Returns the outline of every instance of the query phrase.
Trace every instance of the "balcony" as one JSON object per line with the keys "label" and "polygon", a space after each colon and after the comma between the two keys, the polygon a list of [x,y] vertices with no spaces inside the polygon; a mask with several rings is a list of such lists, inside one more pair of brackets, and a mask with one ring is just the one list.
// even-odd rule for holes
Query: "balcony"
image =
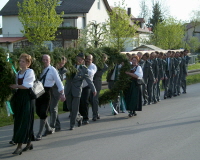
{"label": "balcony", "polygon": [[80,34],[80,30],[75,28],[71,28],[63,27],[62,28],[58,28],[58,30],[56,32],[56,37],[57,39],[70,40],[74,40],[78,39]]}

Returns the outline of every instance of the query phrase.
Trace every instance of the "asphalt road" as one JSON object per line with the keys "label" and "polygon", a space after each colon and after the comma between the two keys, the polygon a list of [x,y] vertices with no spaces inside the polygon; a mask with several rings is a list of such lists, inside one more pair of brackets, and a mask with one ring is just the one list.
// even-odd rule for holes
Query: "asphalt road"
{"label": "asphalt road", "polygon": [[[138,113],[137,117],[128,118],[128,113],[121,113],[115,116],[111,115],[111,108],[107,106],[100,108],[101,120],[94,122],[90,119],[90,124],[76,128],[72,131],[69,130],[69,123],[68,112],[59,116],[62,123],[62,131],[56,133],[48,136],[37,142],[33,142],[34,148],[33,150],[25,152],[19,156],[14,156],[11,154],[14,150],[16,146],[13,146],[8,143],[12,136],[12,130],[13,126],[8,126],[0,128],[0,159],[19,160],[199,160],[200,158],[200,84],[195,84],[188,87],[187,93],[180,96],[169,99],[163,100],[157,104],[143,107],[143,111]],[[35,120],[35,134],[38,130],[38,120]]]}

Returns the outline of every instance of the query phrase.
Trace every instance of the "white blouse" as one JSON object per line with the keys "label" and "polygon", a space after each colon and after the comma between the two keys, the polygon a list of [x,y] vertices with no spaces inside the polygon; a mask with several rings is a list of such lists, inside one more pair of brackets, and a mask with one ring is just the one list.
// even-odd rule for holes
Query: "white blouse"
{"label": "white blouse", "polygon": [[[33,87],[33,84],[35,80],[35,75],[33,70],[32,69],[28,69],[22,74],[19,73],[20,71],[18,73],[16,76],[16,80],[19,78],[23,78],[24,77],[22,86],[27,87],[25,88],[29,88]],[[24,76],[25,73],[25,78]]]}
{"label": "white blouse", "polygon": [[143,72],[141,66],[138,66],[134,74],[136,74],[138,77],[138,79],[142,79],[143,77]]}
{"label": "white blouse", "polygon": [[[40,78],[46,73],[47,69],[49,69],[48,73],[47,73],[44,85],[44,87],[52,87],[56,82],[56,84],[58,88],[59,93],[60,91],[64,90],[64,87],[62,82],[59,76],[58,72],[54,67],[50,65],[51,66],[49,66],[45,68],[40,76]],[[44,78],[41,82],[43,83]]]}

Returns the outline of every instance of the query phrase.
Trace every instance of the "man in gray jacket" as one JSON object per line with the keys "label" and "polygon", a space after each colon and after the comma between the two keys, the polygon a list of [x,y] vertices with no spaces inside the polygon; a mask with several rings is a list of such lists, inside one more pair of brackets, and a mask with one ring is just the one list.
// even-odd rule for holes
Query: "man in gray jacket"
{"label": "man in gray jacket", "polygon": [[148,60],[150,55],[148,54],[150,53],[145,53],[142,57],[142,58],[144,62],[142,69],[143,69],[143,78],[145,83],[142,87],[143,102],[143,105],[147,105],[148,102],[149,106],[151,104],[152,94],[152,90],[153,84],[155,80],[154,75],[152,69],[152,65]]}
{"label": "man in gray jacket", "polygon": [[88,71],[86,66],[82,64],[84,63],[84,57],[83,53],[81,53],[77,55],[76,59],[76,63],[75,67],[77,70],[77,72],[73,75],[70,77],[67,76],[66,88],[67,106],[70,112],[70,130],[73,130],[75,125],[75,121],[77,120],[78,124],[78,126],[81,126],[83,117],[79,115],[78,115],[80,99],[82,91],[83,80],[86,80],[94,95],[95,97],[96,93],[96,90],[93,83],[90,79],[88,75]]}

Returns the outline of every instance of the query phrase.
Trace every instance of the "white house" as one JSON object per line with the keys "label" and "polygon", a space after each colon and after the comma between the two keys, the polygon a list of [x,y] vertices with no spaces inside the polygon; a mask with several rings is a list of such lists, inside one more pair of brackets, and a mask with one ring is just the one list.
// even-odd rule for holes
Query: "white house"
{"label": "white house", "polygon": [[[108,0],[62,0],[59,2],[59,6],[57,6],[56,10],[58,14],[64,11],[63,22],[64,23],[60,26],[63,27],[74,27],[78,29],[64,30],[62,28],[62,35],[58,36],[56,41],[52,42],[47,42],[49,43],[49,47],[57,47],[62,46],[66,47],[70,45],[71,45],[73,40],[77,40],[79,36],[79,31],[85,27],[90,22],[100,23],[105,22],[109,17],[107,11],[111,11],[111,9],[107,1]],[[16,48],[27,44],[27,40],[23,39],[23,41],[21,41],[21,37],[23,37],[23,34],[19,31],[23,29],[23,27],[18,18],[18,11],[17,2],[23,3],[21,2],[24,0],[9,0],[5,6],[4,6],[0,12],[0,15],[2,15],[2,33],[3,37],[0,37],[0,46],[9,48],[10,51],[13,51],[13,48]],[[15,37],[15,42],[12,41],[13,37]]]}

